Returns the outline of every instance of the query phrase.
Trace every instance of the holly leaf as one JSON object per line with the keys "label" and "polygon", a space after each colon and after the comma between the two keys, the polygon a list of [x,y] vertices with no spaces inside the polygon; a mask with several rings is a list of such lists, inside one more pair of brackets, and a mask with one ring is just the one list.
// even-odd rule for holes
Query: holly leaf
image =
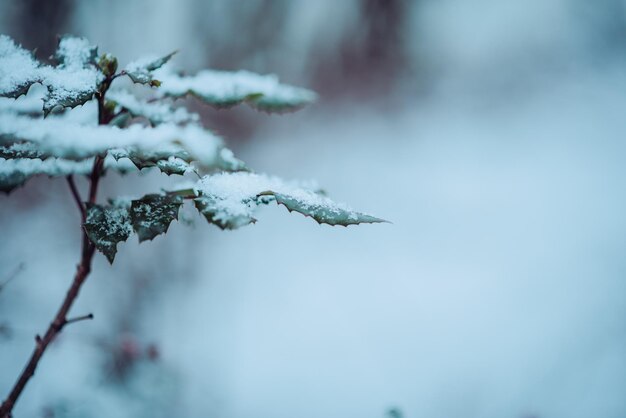
{"label": "holly leaf", "polygon": [[140,199],[131,201],[130,216],[133,229],[138,234],[139,242],[152,239],[161,234],[166,233],[171,222],[178,219],[179,209],[183,202],[183,197],[176,195],[172,195],[148,194]]}
{"label": "holly leaf", "polygon": [[128,207],[120,203],[106,206],[87,203],[87,217],[84,226],[85,231],[89,239],[99,251],[103,253],[112,265],[117,251],[117,243],[126,241],[132,232],[132,225]]}
{"label": "holly leaf", "polygon": [[16,44],[12,39],[4,35],[0,35],[0,96],[15,98],[27,92],[33,83],[42,83],[48,91],[44,98],[43,110],[46,117],[56,106],[72,108],[83,104],[92,98],[103,78],[103,74],[95,67],[94,62],[98,49],[83,38],[68,36],[61,37],[55,56],[60,65],[55,67],[41,64],[33,58],[32,54]]}
{"label": "holly leaf", "polygon": [[66,34],[59,37],[58,44],[54,56],[61,68],[85,68],[91,65],[95,65],[98,52],[98,47],[94,45],[90,45],[87,39]]}
{"label": "holly leaf", "polygon": [[[196,208],[205,218],[208,222],[215,225],[224,230],[226,229],[233,230],[256,222],[257,220],[250,215],[248,211],[232,212],[224,209],[223,200],[216,196],[206,195],[194,199],[194,203]],[[247,203],[257,204],[251,200]]]}
{"label": "holly leaf", "polygon": [[[30,142],[25,141],[21,141],[6,145],[0,146],[0,158],[9,159],[19,159],[23,158],[30,159],[35,158],[44,159],[48,157],[45,153],[41,152],[36,145]],[[3,143],[2,139],[0,139],[0,143]]]}
{"label": "holly leaf", "polygon": [[192,197],[197,196],[194,200],[196,208],[207,220],[223,229],[235,229],[255,222],[254,213],[258,205],[265,204],[274,201],[286,206],[291,211],[295,211],[312,218],[319,223],[344,226],[363,223],[374,223],[387,222],[382,219],[353,210],[345,205],[337,203],[322,194],[318,193],[316,188],[309,185],[287,182],[275,177],[246,172],[216,174],[203,177],[195,186]]}
{"label": "holly leaf", "polygon": [[92,159],[78,161],[66,160],[58,158],[50,158],[43,160],[36,158],[20,158],[8,159],[0,158],[0,192],[9,193],[15,189],[23,185],[31,178],[37,175],[46,175],[50,177],[64,176],[72,174],[87,174],[91,171],[93,163]]}
{"label": "holly leaf", "polygon": [[296,110],[315,101],[317,96],[313,91],[280,83],[276,75],[261,75],[246,71],[233,72],[210,70],[203,70],[192,76],[185,76],[162,70],[156,74],[161,81],[159,93],[169,97],[183,97],[191,95],[208,104],[220,108],[230,107],[242,103],[246,103],[257,109],[269,112],[280,112]]}
{"label": "holly leaf", "polygon": [[47,117],[56,107],[71,108],[84,104],[92,99],[93,95],[97,90],[97,86],[85,86],[85,90],[68,91],[53,85],[47,85],[48,93],[44,98],[43,103],[43,109],[44,117]]}
{"label": "holly leaf", "polygon": [[107,97],[116,103],[118,111],[122,111],[127,113],[121,113],[135,117],[144,117],[154,126],[164,123],[184,124],[193,122],[197,122],[201,119],[198,114],[187,111],[185,107],[174,107],[173,104],[163,100],[155,101],[148,101],[139,99],[127,91],[121,90],[113,90],[108,93]]}
{"label": "holly leaf", "polygon": [[19,46],[9,37],[5,35],[0,35],[0,97],[16,98],[27,93],[31,85],[38,82],[41,78],[39,72],[40,63],[33,57],[32,53]]}
{"label": "holly leaf", "polygon": [[170,60],[178,51],[175,51],[167,55],[159,58],[145,58],[129,63],[125,69],[125,72],[134,83],[145,84],[154,87],[159,87],[161,83],[153,78],[153,71],[154,71],[160,68]]}
{"label": "holly leaf", "polygon": [[278,204],[284,205],[290,212],[295,211],[304,215],[312,218],[320,224],[337,225],[345,226],[366,223],[383,223],[388,221],[369,215],[350,210],[347,210],[330,203],[330,199],[321,196],[317,199],[311,200],[308,196],[304,199],[300,193],[293,195],[278,193],[271,191],[264,191],[258,196],[273,196]]}
{"label": "holly leaf", "polygon": [[96,66],[97,47],[89,44],[88,39],[66,35],[60,38],[55,56],[59,63],[57,67],[40,67],[41,82],[48,88],[48,93],[44,98],[43,112],[46,117],[55,107],[72,108],[81,105],[92,99],[93,95],[98,90],[98,86],[105,76]]}

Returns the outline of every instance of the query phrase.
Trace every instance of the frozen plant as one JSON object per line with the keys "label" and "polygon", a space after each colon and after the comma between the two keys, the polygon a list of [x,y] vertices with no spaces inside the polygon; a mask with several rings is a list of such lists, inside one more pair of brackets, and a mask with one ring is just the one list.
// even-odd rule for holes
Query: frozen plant
{"label": "frozen plant", "polygon": [[[81,215],[82,225],[82,252],[75,276],[65,298],[45,334],[36,336],[36,344],[29,360],[0,408],[0,418],[8,417],[50,343],[66,325],[91,316],[68,318],[68,314],[91,269],[92,259],[97,249],[113,264],[118,244],[135,232],[141,242],[165,233],[185,202],[190,202],[211,223],[223,229],[233,229],[256,222],[254,211],[258,205],[275,202],[324,224],[346,226],[351,224],[384,222],[378,218],[358,212],[334,202],[312,187],[253,172],[228,149],[220,138],[201,125],[199,116],[175,105],[176,99],[193,96],[202,102],[221,108],[243,103],[268,112],[281,112],[295,110],[312,102],[316,96],[312,91],[281,84],[274,75],[263,76],[244,71],[232,72],[205,70],[192,76],[175,73],[165,65],[174,54],[135,61],[119,71],[117,59],[109,54],[100,54],[86,39],[69,36],[61,37],[52,64],[42,63],[7,36],[0,36],[0,191],[9,193],[35,176],[64,177]],[[98,203],[98,185],[108,171],[130,172],[149,168],[159,170],[169,175],[187,176],[184,184],[166,191],[152,192],[136,199],[109,198],[107,203]],[[126,76],[152,95],[147,99],[141,99],[128,90],[112,87],[113,82]],[[78,191],[74,176],[86,176],[89,186],[86,195]]]}

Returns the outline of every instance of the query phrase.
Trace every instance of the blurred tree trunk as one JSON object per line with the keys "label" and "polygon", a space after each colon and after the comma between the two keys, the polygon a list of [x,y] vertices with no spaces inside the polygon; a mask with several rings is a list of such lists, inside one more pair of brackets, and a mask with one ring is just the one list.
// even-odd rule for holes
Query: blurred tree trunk
{"label": "blurred tree trunk", "polygon": [[406,71],[407,61],[406,37],[412,3],[406,0],[360,0],[360,24],[353,33],[348,34],[339,47],[339,51],[330,51],[330,54],[338,53],[338,61],[332,57],[319,61],[314,77],[316,89],[328,95],[341,95],[346,93],[358,96],[377,96],[389,93],[393,88],[397,79]]}
{"label": "blurred tree trunk", "polygon": [[22,0],[15,2],[13,8],[9,7],[9,12],[13,14],[12,19],[9,20],[9,34],[27,49],[37,49],[37,56],[41,58],[47,58],[54,53],[57,43],[57,36],[66,32],[69,28],[68,24],[74,4],[74,0]]}

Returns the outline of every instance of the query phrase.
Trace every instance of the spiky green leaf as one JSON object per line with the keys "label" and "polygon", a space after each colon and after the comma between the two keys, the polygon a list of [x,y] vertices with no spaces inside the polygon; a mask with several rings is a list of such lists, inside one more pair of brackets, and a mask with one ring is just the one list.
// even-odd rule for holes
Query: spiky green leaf
{"label": "spiky green leaf", "polygon": [[24,94],[26,94],[31,85],[40,81],[39,67],[40,65],[30,52],[18,45],[9,37],[5,35],[0,35],[0,97],[16,98]]}
{"label": "spiky green leaf", "polygon": [[273,196],[278,204],[284,205],[290,212],[295,211],[304,215],[312,218],[320,224],[337,225],[345,226],[366,223],[382,223],[387,221],[373,216],[341,208],[334,205],[327,204],[327,198],[313,201],[307,198],[303,199],[299,193],[294,195],[285,194],[266,191],[259,194],[259,196]]}
{"label": "spiky green leaf", "polygon": [[112,265],[117,251],[117,243],[126,241],[132,232],[132,225],[128,207],[121,204],[105,206],[93,204],[87,204],[87,217],[84,226],[85,231],[88,237],[98,250],[103,253]]}
{"label": "spiky green leaf", "polygon": [[[16,142],[5,145],[0,146],[0,158],[9,159],[22,159],[20,158],[30,159],[35,158],[44,159],[48,157],[45,153],[41,152],[36,145],[30,142],[24,141],[19,141],[21,142]],[[3,143],[2,139],[0,139],[0,143]]]}
{"label": "spiky green leaf", "polygon": [[46,175],[50,177],[64,176],[72,174],[86,174],[91,171],[93,160],[91,159],[75,161],[53,158],[42,160],[38,158],[22,158],[8,159],[0,158],[0,192],[8,193],[21,186],[32,177],[39,175]]}
{"label": "spiky green leaf", "polygon": [[116,106],[116,110],[132,117],[142,117],[146,119],[154,126],[165,123],[184,124],[197,122],[201,119],[198,114],[188,111],[183,107],[176,107],[168,100],[150,100],[150,101],[139,99],[129,92],[121,90],[113,90],[108,93],[107,97],[115,102]]}
{"label": "spiky green leaf", "polygon": [[131,204],[130,211],[131,222],[134,230],[138,235],[140,242],[147,240],[151,240],[161,234],[166,233],[172,221],[178,219],[178,215],[179,209],[183,202],[183,197],[169,194],[162,195],[158,194],[149,194],[137,200],[133,200]]}
{"label": "spiky green leaf", "polygon": [[269,112],[280,112],[296,110],[315,101],[317,95],[312,91],[280,83],[276,75],[261,75],[245,71],[231,72],[211,70],[202,70],[194,76],[184,76],[165,71],[160,71],[156,74],[162,82],[159,90],[160,94],[171,97],[183,97],[187,95],[191,95],[210,105],[220,108],[229,107],[242,103],[246,103],[255,108]]}
{"label": "spiky green leaf", "polygon": [[146,58],[135,61],[127,65],[125,72],[131,79],[134,83],[145,84],[155,87],[159,87],[160,82],[154,79],[153,74],[154,71],[160,68],[170,60],[177,52],[177,50],[167,55],[159,58]]}
{"label": "spiky green leaf", "polygon": [[312,218],[319,223],[344,226],[363,223],[378,223],[386,221],[375,217],[355,211],[345,205],[337,203],[317,192],[318,188],[307,185],[284,181],[275,177],[246,172],[222,173],[203,177],[197,184],[194,190],[195,202],[196,207],[208,221],[224,229],[235,229],[255,222],[254,213],[257,206],[274,201],[284,205],[291,211],[295,211]]}
{"label": "spiky green leaf", "polygon": [[[246,212],[236,213],[229,212],[224,210],[221,199],[219,197],[208,195],[204,195],[193,200],[196,208],[205,218],[208,222],[217,226],[222,229],[233,230],[256,222],[256,219]],[[256,204],[256,202],[249,201],[253,204]]]}
{"label": "spiky green leaf", "polygon": [[84,38],[69,36],[62,36],[55,55],[60,64],[56,67],[43,66],[39,70],[41,82],[47,87],[48,93],[44,98],[43,112],[46,117],[55,107],[72,108],[84,104],[91,99],[98,89],[99,84],[103,79],[103,74],[96,66],[97,47],[92,45]]}

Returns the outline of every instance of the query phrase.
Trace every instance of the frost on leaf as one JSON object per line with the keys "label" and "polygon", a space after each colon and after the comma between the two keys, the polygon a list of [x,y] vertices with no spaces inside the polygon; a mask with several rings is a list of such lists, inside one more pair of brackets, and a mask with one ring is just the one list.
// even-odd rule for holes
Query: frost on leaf
{"label": "frost on leaf", "polygon": [[177,50],[165,56],[158,58],[151,57],[143,58],[128,64],[125,69],[126,74],[129,76],[134,83],[147,84],[154,87],[158,87],[161,83],[153,78],[153,72],[161,67],[171,59],[177,52]]}
{"label": "frost on leaf", "polygon": [[130,219],[128,206],[119,204],[106,206],[91,204],[87,204],[87,217],[84,226],[85,231],[88,237],[98,250],[103,253],[112,265],[117,251],[117,243],[126,241],[132,232],[132,227]]}
{"label": "frost on leaf", "polygon": [[207,70],[200,71],[194,76],[181,76],[164,69],[159,71],[157,75],[161,81],[160,94],[171,97],[183,97],[187,95],[192,95],[209,104],[218,107],[229,107],[244,102],[255,108],[270,112],[276,112],[296,110],[316,100],[316,94],[309,90],[282,84],[275,75],[261,75],[246,71],[230,72],[225,71]]}
{"label": "frost on leaf", "polygon": [[206,176],[197,183],[196,190],[198,196],[195,200],[196,208],[205,216],[207,220],[223,229],[234,229],[255,222],[253,215],[257,206],[274,200],[292,210],[313,218],[319,223],[347,226],[353,224],[386,222],[381,219],[355,211],[345,205],[337,203],[326,197],[316,192],[314,187],[285,181],[275,177],[245,172],[237,173],[224,173]]}
{"label": "frost on leaf", "polygon": [[171,222],[178,219],[178,215],[179,209],[183,202],[183,197],[175,195],[169,195],[149,194],[138,200],[133,200],[131,204],[130,215],[133,228],[138,235],[140,242],[147,240],[151,240],[158,235],[166,233]]}

